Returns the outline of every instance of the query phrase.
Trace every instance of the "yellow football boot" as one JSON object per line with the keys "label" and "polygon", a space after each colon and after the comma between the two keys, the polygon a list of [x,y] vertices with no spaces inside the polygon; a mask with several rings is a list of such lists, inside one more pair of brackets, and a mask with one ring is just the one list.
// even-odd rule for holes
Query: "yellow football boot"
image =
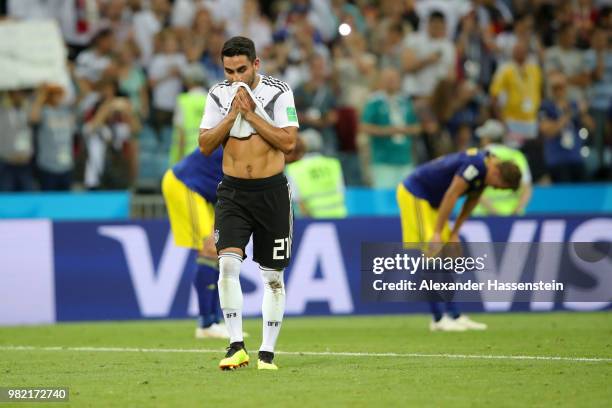
{"label": "yellow football boot", "polygon": [[219,368],[223,370],[233,370],[237,368],[247,366],[249,363],[249,356],[244,346],[244,342],[234,342],[227,348],[227,352],[224,358],[219,362]]}
{"label": "yellow football boot", "polygon": [[258,370],[278,370],[278,368],[272,361],[274,357],[274,353],[265,351],[259,351],[258,356],[258,361],[257,366]]}

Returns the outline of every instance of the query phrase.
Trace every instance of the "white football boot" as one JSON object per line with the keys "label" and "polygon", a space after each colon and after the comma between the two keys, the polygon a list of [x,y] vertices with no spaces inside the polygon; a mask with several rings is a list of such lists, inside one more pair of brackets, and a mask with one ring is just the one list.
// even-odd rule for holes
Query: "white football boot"
{"label": "white football boot", "polygon": [[478,322],[472,320],[467,316],[462,314],[460,317],[454,320],[456,322],[464,327],[468,330],[486,330],[488,326],[486,324]]}
{"label": "white football boot", "polygon": [[439,331],[456,332],[467,331],[466,327],[455,320],[450,318],[445,315],[437,322],[432,320],[430,323],[430,331]]}

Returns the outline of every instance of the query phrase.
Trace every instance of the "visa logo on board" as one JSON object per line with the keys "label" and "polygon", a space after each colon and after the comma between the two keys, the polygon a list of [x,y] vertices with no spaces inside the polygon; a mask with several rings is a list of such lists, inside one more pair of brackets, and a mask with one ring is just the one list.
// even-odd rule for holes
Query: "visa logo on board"
{"label": "visa logo on board", "polygon": [[[333,223],[312,223],[306,229],[299,243],[295,245],[291,269],[286,285],[287,298],[286,314],[302,314],[309,302],[328,302],[331,313],[338,314],[351,313],[354,309],[345,267],[337,232]],[[179,284],[189,256],[189,250],[175,246],[171,232],[169,233],[158,266],[154,266],[153,258],[145,229],[138,225],[113,225],[98,227],[99,234],[119,242],[122,248],[130,274],[138,304],[143,317],[163,317],[168,316],[176,295]],[[258,265],[251,260],[252,250],[252,242],[246,249],[248,257],[242,265],[241,278],[248,279],[257,289],[244,294],[244,316],[261,314],[261,301],[263,294],[263,286]],[[195,294],[192,290],[190,302],[189,313],[193,315],[197,312]]]}
{"label": "visa logo on board", "polygon": [[[348,262],[344,258],[336,225],[332,222],[312,222],[307,225],[300,240],[294,243],[293,257],[286,284],[287,298],[286,313],[298,315],[304,313],[309,302],[327,302],[331,314],[350,314],[355,310],[354,305],[360,301],[358,292],[351,293],[348,274],[358,276],[360,271],[348,271],[345,266]],[[159,264],[155,267],[147,235],[143,227],[136,225],[115,225],[98,227],[100,235],[120,242],[128,266],[138,304],[143,317],[163,317],[168,316],[189,256],[189,250],[174,246],[172,235],[168,234]],[[513,222],[507,242],[563,242],[566,235],[566,224],[564,220],[553,219],[541,221],[526,219]],[[252,243],[246,249],[248,257],[242,265],[241,278],[249,281],[256,289],[244,294],[244,316],[260,315],[263,287],[258,266],[251,260]],[[491,263],[495,266],[491,272],[502,280],[520,276],[525,270],[526,251],[529,247],[508,245],[500,256]],[[612,220],[608,218],[596,218],[585,221],[573,230],[569,237],[570,242],[612,242]],[[612,287],[612,275],[601,271],[612,271],[612,263],[608,257],[601,260],[605,265],[591,263],[573,255],[571,260],[578,269],[595,281],[596,285],[587,289],[576,287],[571,289],[596,291]],[[536,279],[551,280],[560,274],[560,254],[554,252],[554,247],[540,246],[536,267]],[[491,243],[491,232],[486,222],[478,220],[472,220],[465,223],[461,233],[468,247],[473,243]],[[483,299],[485,311],[506,311],[511,309],[515,294],[509,292],[503,301]],[[611,302],[563,302],[564,309],[573,310],[597,310],[607,307]],[[531,302],[530,309],[536,311],[545,311],[554,309],[554,298],[547,302]],[[194,315],[198,311],[195,294],[192,290],[188,313]]]}

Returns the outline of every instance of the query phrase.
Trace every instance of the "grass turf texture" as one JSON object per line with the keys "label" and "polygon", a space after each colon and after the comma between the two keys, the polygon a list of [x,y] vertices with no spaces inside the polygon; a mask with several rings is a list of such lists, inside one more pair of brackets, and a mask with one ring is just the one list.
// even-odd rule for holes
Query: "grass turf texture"
{"label": "grass turf texture", "polygon": [[[226,343],[221,340],[197,340],[193,338],[194,321],[155,321],[65,324],[51,326],[0,328],[0,386],[70,386],[70,404],[54,402],[53,406],[157,407],[248,406],[345,406],[358,407],[381,406],[560,406],[579,407],[609,406],[612,399],[612,361],[593,362],[552,360],[475,359],[437,357],[325,356],[278,354],[275,360],[281,369],[277,372],[256,371],[257,348],[260,344],[261,320],[247,319],[244,328],[252,335],[245,340],[251,359],[251,366],[231,372],[222,372],[216,367]],[[337,352],[549,356],[612,358],[612,313],[595,313],[503,314],[473,315],[490,326],[487,332],[429,333],[427,316],[401,316],[286,318],[277,349],[284,351],[322,351]],[[114,347],[168,349],[218,349],[219,353],[184,353],[52,350],[7,350],[6,346]],[[41,405],[18,403],[19,407]]]}

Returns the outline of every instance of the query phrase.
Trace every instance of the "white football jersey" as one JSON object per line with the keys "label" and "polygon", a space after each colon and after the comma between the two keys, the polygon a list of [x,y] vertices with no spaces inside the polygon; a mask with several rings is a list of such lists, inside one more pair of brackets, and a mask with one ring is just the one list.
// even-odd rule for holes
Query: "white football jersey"
{"label": "white football jersey", "polygon": [[[292,91],[288,84],[271,76],[260,75],[260,79],[258,85],[251,91],[257,100],[256,102],[261,105],[272,120],[275,126],[280,128],[289,127],[299,127],[297,115]],[[218,125],[231,109],[231,104],[233,97],[233,90],[230,82],[226,80],[215,85],[209,91],[202,120],[200,126],[203,129],[211,129]]]}

